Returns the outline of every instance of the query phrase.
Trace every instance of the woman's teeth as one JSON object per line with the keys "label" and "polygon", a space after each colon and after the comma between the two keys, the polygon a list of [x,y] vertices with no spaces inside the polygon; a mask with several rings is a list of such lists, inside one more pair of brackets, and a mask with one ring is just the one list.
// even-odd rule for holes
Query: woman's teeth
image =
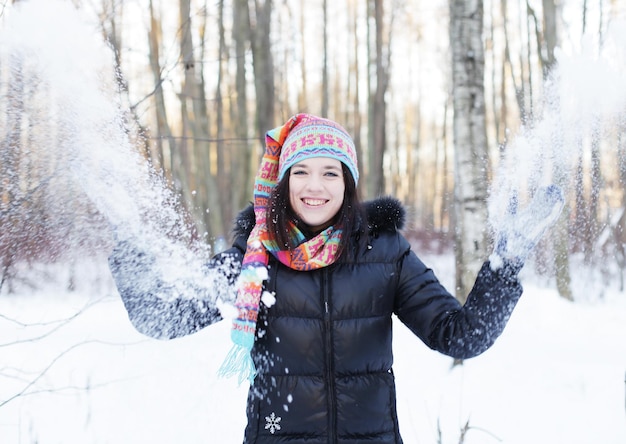
{"label": "woman's teeth", "polygon": [[304,199],[303,202],[307,205],[312,206],[316,206],[323,205],[325,202],[325,200],[317,199]]}

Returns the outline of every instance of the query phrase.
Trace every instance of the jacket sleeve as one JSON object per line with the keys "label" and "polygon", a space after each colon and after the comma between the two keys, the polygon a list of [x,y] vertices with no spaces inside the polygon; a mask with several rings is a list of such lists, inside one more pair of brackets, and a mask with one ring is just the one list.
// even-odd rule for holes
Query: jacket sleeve
{"label": "jacket sleeve", "polygon": [[398,292],[396,299],[396,313],[400,320],[406,325],[431,348],[454,358],[465,359],[479,355],[489,348],[502,333],[522,292],[522,287],[517,277],[521,266],[506,263],[496,271],[492,270],[488,262],[484,263],[478,274],[476,281],[463,307],[441,284],[435,276],[432,270],[428,269],[410,249],[401,260]]}
{"label": "jacket sleeve", "polygon": [[241,253],[239,249],[234,247],[214,257],[195,281],[177,280],[171,283],[165,280],[162,272],[156,262],[156,258],[146,250],[129,241],[124,241],[117,244],[109,258],[109,266],[116,285],[132,324],[140,333],[153,338],[166,340],[191,334],[222,319],[216,304],[218,298],[224,300],[232,297],[234,283],[238,275]]}

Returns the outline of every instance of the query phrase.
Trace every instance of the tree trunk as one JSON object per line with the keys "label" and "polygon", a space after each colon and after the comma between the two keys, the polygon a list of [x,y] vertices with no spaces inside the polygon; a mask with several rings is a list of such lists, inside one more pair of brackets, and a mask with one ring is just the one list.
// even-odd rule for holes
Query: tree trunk
{"label": "tree trunk", "polygon": [[[566,206],[554,229],[555,235],[552,242],[555,256],[555,272],[556,276],[557,290],[560,296],[568,300],[573,300],[573,296],[571,288],[571,281],[569,259],[569,228],[568,223],[570,210]],[[552,69],[556,61],[554,54],[558,41],[558,21],[556,4],[554,0],[543,0],[543,22],[544,35],[543,42],[540,41],[541,53],[546,55],[543,59],[543,67],[544,81],[546,76]],[[563,176],[563,174],[555,164],[554,173],[554,180],[556,184],[562,185],[566,184],[569,178]],[[578,223],[582,222],[578,212],[581,211],[585,214],[588,214],[585,204],[580,202],[581,197],[577,195],[577,206],[576,210]],[[580,142],[582,148],[582,134]],[[563,129],[557,129],[559,132]]]}
{"label": "tree trunk", "polygon": [[595,121],[592,123],[591,136],[591,157],[590,174],[591,184],[589,199],[589,217],[587,222],[586,237],[585,241],[587,246],[585,253],[585,260],[589,263],[593,262],[594,255],[593,251],[598,235],[602,228],[600,219],[599,202],[603,180],[600,166],[601,162],[600,145],[600,140],[602,136],[600,132],[600,122]]}
{"label": "tree trunk", "polygon": [[8,287],[8,293],[13,293],[13,279],[14,267],[23,230],[19,229],[22,223],[20,215],[21,210],[19,201],[20,187],[19,167],[22,150],[22,135],[24,108],[24,88],[25,88],[23,63],[20,57],[11,54],[9,74],[7,81],[6,105],[10,112],[6,112],[4,116],[6,120],[4,124],[7,130],[3,138],[0,154],[0,245],[1,264],[0,291],[6,283]]}
{"label": "tree trunk", "polygon": [[557,289],[560,296],[567,300],[573,301],[573,296],[571,288],[571,281],[569,261],[568,242],[568,225],[567,223],[569,210],[566,206],[554,229],[555,234],[553,240],[555,255],[555,270]]}
{"label": "tree trunk", "polygon": [[246,56],[247,38],[250,27],[249,12],[247,0],[234,0],[233,5],[233,29],[232,36],[235,48],[236,70],[235,84],[236,94],[236,111],[233,118],[234,132],[237,140],[233,165],[233,170],[241,172],[239,183],[243,186],[232,187],[233,200],[233,208],[236,210],[244,207],[251,198],[257,160],[254,148],[248,141],[249,135],[249,117],[247,107]]}
{"label": "tree trunk", "polygon": [[620,181],[620,186],[623,191],[622,194],[622,207],[626,209],[626,137],[623,135],[626,134],[626,125],[622,123],[621,126],[622,130],[618,134],[617,147],[618,145],[618,156],[617,154],[619,172],[618,176]]}
{"label": "tree trunk", "polygon": [[166,175],[167,166],[165,164],[165,154],[167,151],[167,157],[171,157],[176,149],[176,142],[172,134],[167,117],[164,93],[162,87],[163,81],[160,62],[160,51],[162,35],[161,24],[160,20],[155,16],[153,2],[149,1],[150,27],[148,31],[149,55],[149,64],[153,77],[155,86],[154,91],[155,110],[156,120],[155,142],[156,148],[156,159],[152,158],[154,163]]}
{"label": "tree trunk", "polygon": [[302,83],[302,87],[299,95],[298,96],[298,112],[302,111],[308,108],[308,95],[307,88],[308,90],[307,73],[308,71],[307,66],[307,40],[305,36],[307,17],[307,9],[305,0],[301,0],[299,5],[300,13],[300,18],[299,16],[300,24],[299,28],[300,34],[300,42],[301,60],[300,64]]}
{"label": "tree trunk", "polygon": [[556,61],[554,53],[558,42],[557,27],[557,12],[556,5],[554,0],[542,0],[543,12],[543,31],[544,51],[540,51],[542,58],[543,73],[544,79],[552,69]]}
{"label": "tree trunk", "polygon": [[[361,116],[360,111],[361,107],[360,96],[360,79],[358,61],[359,46],[358,19],[358,5],[349,1],[349,6],[351,18],[349,24],[350,32],[353,39],[352,43],[353,49],[351,56],[348,85],[353,85],[351,89],[352,103],[353,112],[350,114],[353,120],[352,129],[352,134],[355,145],[359,170],[363,175],[364,169],[364,153],[361,135]],[[359,193],[364,196],[365,181],[361,180],[358,185]],[[346,123],[349,117],[346,113]]]}
{"label": "tree trunk", "polygon": [[257,130],[262,143],[266,132],[276,126],[274,103],[275,99],[274,68],[270,37],[271,25],[272,0],[258,1],[255,2],[255,17],[254,24],[250,28],[250,36],[253,59],[254,78],[256,97],[256,114]]}
{"label": "tree trunk", "polygon": [[191,195],[188,183],[188,153],[193,150],[193,127],[194,121],[193,110],[193,106],[189,106],[195,94],[194,88],[195,82],[194,76],[195,70],[193,55],[193,50],[191,33],[190,12],[190,0],[180,0],[179,6],[180,33],[180,49],[184,75],[180,98],[182,131],[180,143],[176,150],[171,152],[171,171],[173,184],[176,190],[182,197],[183,201],[188,203],[192,201]]}
{"label": "tree trunk", "polygon": [[322,4],[323,12],[323,27],[322,31],[323,45],[323,51],[322,60],[323,58],[321,97],[322,97],[321,110],[321,116],[328,117],[329,107],[329,85],[328,62],[328,9],[327,0],[323,0]]}
{"label": "tree trunk", "polygon": [[[235,180],[234,173],[241,173],[241,170],[232,170],[230,167],[230,157],[224,139],[225,135],[224,126],[224,106],[222,92],[225,74],[224,62],[227,58],[226,53],[225,31],[224,24],[224,0],[219,0],[218,5],[219,10],[218,17],[219,42],[218,61],[218,71],[215,100],[216,112],[216,125],[217,171],[218,195],[222,216],[222,227],[227,227],[233,215],[233,210],[231,206],[231,194],[232,184]],[[218,236],[225,238],[227,234],[224,230]]]}
{"label": "tree trunk", "polygon": [[[443,153],[441,180],[441,198],[439,211],[440,217],[439,225],[443,231],[446,226],[448,230],[445,234],[444,242],[450,239],[453,222],[448,215],[452,212],[452,202],[449,184],[450,173],[450,162],[448,150],[449,145],[448,140],[448,119],[450,99],[448,96],[444,109],[441,141],[439,151]],[[443,245],[441,243],[439,247],[443,249]]]}
{"label": "tree trunk", "polygon": [[[515,97],[521,119],[524,121],[526,114],[524,99],[523,81],[518,82],[516,78],[513,62],[511,56],[509,28],[508,25],[508,0],[501,0],[501,7],[503,19],[503,30],[505,43],[504,54],[508,71],[504,65],[503,71],[507,71],[511,74],[511,79],[515,93]],[[503,93],[503,103],[507,103]]]}
{"label": "tree trunk", "polygon": [[[178,163],[178,174],[173,176],[179,180],[184,203],[195,203],[190,211],[199,210],[203,214],[196,214],[194,219],[201,233],[207,232],[210,240],[225,234],[220,204],[218,196],[219,192],[211,166],[209,136],[208,130],[209,122],[202,72],[197,73],[191,27],[190,0],[180,0],[181,55],[184,72],[184,76],[181,97],[181,109],[183,125],[183,145],[180,156],[172,156]],[[202,191],[196,200],[192,191],[196,191],[196,187],[190,187],[192,166],[193,161],[198,162],[200,172],[195,175],[205,182],[198,188]],[[205,222],[203,215],[207,216],[209,222]]]}
{"label": "tree trunk", "polygon": [[[370,84],[369,97],[369,147],[368,196],[373,197],[385,192],[385,177],[383,168],[384,156],[386,149],[386,105],[385,96],[388,86],[388,56],[390,50],[383,40],[384,22],[384,12],[382,0],[369,0],[369,15],[373,18],[375,26],[373,40],[371,34],[368,45],[370,45],[370,64],[375,73],[374,83]],[[372,32],[368,25],[368,33]],[[387,57],[384,56],[387,51]]]}
{"label": "tree trunk", "polygon": [[484,50],[482,41],[483,21],[483,0],[453,0],[450,4],[450,39],[452,51],[452,82],[454,115],[453,120],[455,155],[455,168],[454,207],[456,227],[455,233],[456,281],[456,297],[464,302],[475,280],[478,270],[487,256],[486,245],[487,209],[486,205],[489,162],[486,135],[486,125],[484,87]]}
{"label": "tree trunk", "polygon": [[587,207],[587,202],[584,195],[585,187],[585,179],[584,158],[582,136],[577,134],[576,143],[578,148],[575,173],[574,178],[574,216],[571,228],[573,245],[576,251],[582,252],[588,247],[585,243],[585,228],[589,217]]}

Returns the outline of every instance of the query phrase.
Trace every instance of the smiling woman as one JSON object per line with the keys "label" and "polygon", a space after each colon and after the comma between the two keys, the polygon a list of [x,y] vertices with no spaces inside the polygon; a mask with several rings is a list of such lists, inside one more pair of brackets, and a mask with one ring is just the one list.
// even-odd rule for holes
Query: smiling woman
{"label": "smiling woman", "polygon": [[[266,149],[254,184],[254,204],[238,216],[233,247],[216,256],[208,268],[224,273],[227,282],[237,293],[231,335],[233,346],[219,373],[250,381],[244,442],[257,444],[298,443],[402,443],[396,410],[395,380],[392,369],[392,318],[393,314],[429,347],[460,360],[476,356],[490,347],[503,330],[523,290],[517,277],[527,251],[554,219],[548,216],[559,203],[560,193],[545,193],[522,219],[527,233],[536,233],[531,240],[516,232],[516,237],[501,236],[491,262],[485,262],[463,307],[441,284],[432,271],[421,262],[399,230],[403,227],[405,211],[396,199],[385,197],[361,204],[356,190],[359,177],[354,144],[348,133],[334,121],[300,113],[266,134]],[[112,270],[131,320],[141,331],[160,338],[187,335],[221,318],[215,307],[190,303],[189,295],[154,304],[163,290],[157,278],[150,278],[154,291],[139,290],[132,284],[138,273],[125,273],[124,262],[138,260],[122,246],[112,255]]]}
{"label": "smiling woman", "polygon": [[289,191],[290,204],[294,212],[301,221],[309,227],[311,232],[319,232],[331,225],[333,218],[338,212],[343,202],[345,187],[341,162],[335,159],[322,157],[304,160],[294,165],[289,176]]}

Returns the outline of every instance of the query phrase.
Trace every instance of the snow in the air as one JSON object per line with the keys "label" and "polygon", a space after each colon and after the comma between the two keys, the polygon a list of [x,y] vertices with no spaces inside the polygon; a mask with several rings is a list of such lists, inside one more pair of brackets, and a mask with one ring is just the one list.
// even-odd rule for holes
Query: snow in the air
{"label": "snow in the air", "polygon": [[[219,322],[193,335],[166,342],[144,337],[133,328],[112,280],[105,257],[99,256],[72,264],[43,265],[35,263],[18,270],[24,280],[13,283],[13,294],[4,285],[0,294],[0,444],[171,444],[242,443],[247,386],[216,375],[231,346],[229,320]],[[583,259],[573,256],[571,266],[575,303],[557,295],[553,276],[535,273],[532,259],[521,273],[525,291],[503,335],[482,355],[452,367],[453,360],[428,349],[396,320],[393,328],[399,423],[406,444],[463,442],[467,444],[626,444],[626,293],[618,288],[614,262],[606,256],[605,275],[585,265]],[[133,152],[119,113],[109,47],[92,39],[95,34],[65,1],[26,1],[21,13],[12,10],[0,34],[0,61],[21,53],[23,67],[40,73],[37,81],[46,87],[56,123],[65,130],[60,170],[78,185],[120,238],[133,237],[158,255],[156,264],[170,288],[189,293],[189,283],[205,294],[216,284],[201,271],[207,254],[199,247],[193,256],[187,249],[164,239],[163,232],[184,225],[170,204],[171,197]],[[589,118],[613,119],[625,110],[626,88],[623,81],[623,35],[606,33],[605,54],[559,55],[560,70],[552,78],[554,95],[567,98],[566,106],[557,107],[548,93],[543,118],[512,139],[494,181],[490,203],[491,225],[501,228],[509,195],[524,184],[547,185],[556,173],[568,175],[572,170],[573,131]],[[453,254],[425,255],[420,255],[450,290],[454,284]],[[266,420],[268,430],[281,431],[281,409],[296,401],[291,398]],[[226,319],[237,314],[227,301],[216,301]],[[70,267],[77,278],[74,291],[66,291]],[[265,293],[263,303],[273,305],[275,295]],[[58,205],[65,205],[69,196],[58,195]]]}

